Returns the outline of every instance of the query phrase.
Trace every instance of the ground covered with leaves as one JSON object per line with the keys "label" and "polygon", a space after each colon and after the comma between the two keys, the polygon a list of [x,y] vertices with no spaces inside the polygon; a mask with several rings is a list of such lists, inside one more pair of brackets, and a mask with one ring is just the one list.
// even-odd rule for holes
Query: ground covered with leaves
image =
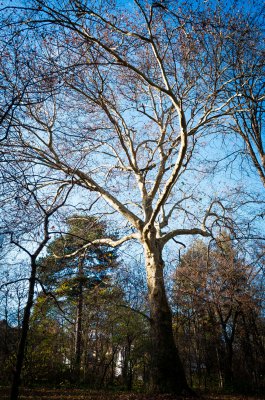
{"label": "ground covered with leaves", "polygon": [[[52,389],[44,388],[24,389],[26,388],[20,390],[20,399],[23,400],[85,400],[192,400],[189,396],[189,398],[179,396],[179,397],[163,394],[165,395],[156,395],[132,393],[118,392],[95,391],[78,389]],[[265,396],[261,396],[223,395],[204,395],[198,398],[200,399],[207,400],[260,400],[265,399]],[[0,400],[5,400],[9,399],[9,388],[5,387],[0,387]]]}

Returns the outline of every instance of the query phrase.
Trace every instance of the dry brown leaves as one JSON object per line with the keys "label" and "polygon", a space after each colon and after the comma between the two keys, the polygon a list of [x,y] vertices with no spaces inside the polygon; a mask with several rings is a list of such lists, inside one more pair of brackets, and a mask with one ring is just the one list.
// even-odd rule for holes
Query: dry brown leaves
{"label": "dry brown leaves", "polygon": [[[185,397],[168,395],[153,395],[129,393],[120,392],[120,393],[74,389],[59,389],[36,388],[32,389],[21,389],[19,400],[24,400],[193,400],[190,398]],[[202,400],[261,400],[265,397],[232,396],[226,395],[220,395],[218,396],[213,395],[209,396],[204,396]],[[9,389],[6,387],[0,387],[0,400],[9,400]]]}

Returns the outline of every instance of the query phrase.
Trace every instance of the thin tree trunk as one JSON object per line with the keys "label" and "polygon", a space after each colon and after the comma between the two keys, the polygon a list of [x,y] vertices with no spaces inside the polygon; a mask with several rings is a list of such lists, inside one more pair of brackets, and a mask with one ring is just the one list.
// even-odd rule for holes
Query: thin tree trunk
{"label": "thin tree trunk", "polygon": [[233,376],[233,345],[231,341],[226,341],[226,351],[224,359],[224,380],[225,385],[228,389],[232,389],[234,381]]}
{"label": "thin tree trunk", "polygon": [[75,347],[75,351],[74,372],[75,378],[78,382],[80,379],[81,364],[82,348],[82,334],[83,312],[83,281],[84,277],[83,262],[83,258],[79,264],[78,276],[79,280],[78,285],[78,300],[76,314],[76,324]]}
{"label": "thin tree trunk", "polygon": [[223,378],[221,365],[219,351],[217,345],[216,347],[216,352],[217,362],[218,370],[219,384],[219,388],[222,389],[223,389],[224,384],[223,382]]}
{"label": "thin tree trunk", "polygon": [[36,261],[35,257],[31,257],[31,273],[29,281],[29,288],[27,302],[25,307],[24,312],[21,330],[21,335],[18,348],[16,363],[11,389],[11,393],[10,400],[17,400],[18,398],[21,373],[23,365],[27,338],[29,327],[30,316],[32,305],[33,307],[34,290],[36,279]]}
{"label": "thin tree trunk", "polygon": [[131,338],[127,336],[127,344],[125,347],[124,356],[123,375],[123,380],[127,390],[130,391],[132,390],[132,374],[131,355],[131,350],[132,342]]}
{"label": "thin tree trunk", "polygon": [[167,393],[182,393],[185,391],[190,391],[186,379],[183,367],[175,343],[173,335],[171,310],[168,303],[165,290],[163,272],[164,264],[162,258],[162,249],[157,240],[150,241],[143,243],[145,254],[148,288],[150,310],[151,324],[152,354],[152,389],[154,392]]}
{"label": "thin tree trunk", "polygon": [[229,336],[227,330],[227,323],[228,319],[227,317],[225,322],[221,313],[219,312],[220,319],[222,327],[223,334],[225,341],[225,346],[224,367],[224,382],[225,386],[229,389],[232,389],[234,383],[233,368],[233,361],[234,351],[233,346],[235,335],[237,320],[240,312],[236,311],[233,316],[231,310],[232,322],[232,331]]}

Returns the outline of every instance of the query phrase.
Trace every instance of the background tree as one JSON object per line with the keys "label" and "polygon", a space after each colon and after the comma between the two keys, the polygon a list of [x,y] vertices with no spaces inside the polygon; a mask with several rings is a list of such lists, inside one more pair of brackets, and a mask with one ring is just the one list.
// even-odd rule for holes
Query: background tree
{"label": "background tree", "polygon": [[[258,282],[262,282],[262,277],[259,273],[258,265],[249,265],[240,254],[239,250],[233,245],[228,235],[223,235],[217,240],[217,245],[209,250],[206,245],[201,242],[195,242],[183,257],[177,269],[176,278],[176,303],[179,311],[176,316],[179,320],[185,335],[191,339],[185,349],[186,353],[187,367],[190,371],[191,378],[201,386],[211,384],[217,380],[220,387],[247,389],[254,388],[258,386],[261,390],[263,384],[262,380],[257,381],[252,372],[257,369],[261,371],[262,367],[258,359],[250,369],[251,360],[257,349],[263,354],[264,348],[260,343],[256,348],[255,341],[263,335],[261,326],[264,322],[262,315],[260,299],[261,292]],[[250,337],[251,320],[253,324],[252,339]],[[244,382],[249,382],[249,387],[247,388]],[[254,326],[260,326],[258,331]],[[245,344],[248,336],[249,343]],[[238,366],[244,364],[242,369]],[[256,338],[253,342],[254,335]]]}
{"label": "background tree", "polygon": [[83,245],[97,239],[101,239],[106,233],[107,229],[106,224],[95,217],[82,215],[76,215],[68,218],[66,222],[66,233],[59,236],[54,241],[50,243],[47,249],[47,256],[40,261],[39,274],[39,279],[49,293],[52,291],[58,300],[62,299],[67,302],[72,302],[75,306],[76,310],[75,327],[75,351],[73,368],[75,379],[79,379],[80,373],[82,352],[83,348],[82,343],[84,291],[90,290],[96,286],[104,285],[108,279],[112,269],[117,266],[117,252],[108,246],[92,246],[82,250]]}
{"label": "background tree", "polygon": [[[82,345],[80,379],[82,383],[93,388],[100,388],[111,385],[118,385],[129,390],[138,385],[143,385],[143,378],[146,383],[145,369],[150,350],[148,344],[149,325],[147,319],[140,312],[132,311],[118,282],[110,278],[105,284],[93,286],[83,292],[82,339]],[[72,373],[72,368],[75,363],[75,323],[74,323],[76,307],[72,296],[66,291],[63,299],[55,291],[56,297],[50,293],[40,293],[36,301],[31,321],[30,334],[24,372],[24,380],[29,382],[34,381],[40,384],[51,382],[57,384],[70,381],[76,384],[76,377]]]}
{"label": "background tree", "polygon": [[[63,207],[72,188],[70,187],[65,189],[64,185],[58,188],[53,193],[51,189],[43,198],[43,194],[40,190],[37,194],[34,188],[40,184],[41,178],[36,175],[29,180],[26,166],[21,167],[12,161],[5,163],[6,159],[10,155],[6,153],[0,171],[3,185],[1,198],[3,206],[1,216],[1,235],[8,238],[9,242],[16,248],[24,253],[28,258],[29,270],[28,283],[28,287],[20,332],[13,378],[11,389],[11,398],[16,400],[18,397],[21,373],[25,356],[25,352],[31,311],[33,305],[37,273],[37,260],[43,250],[50,239],[51,232],[49,226],[51,219],[58,210]],[[8,201],[10,206],[13,206],[12,211],[6,212]]]}
{"label": "background tree", "polygon": [[265,185],[264,125],[265,80],[264,59],[264,33],[262,27],[264,24],[264,14],[257,6],[253,13],[248,12],[240,18],[233,30],[227,43],[227,48],[226,52],[231,76],[231,82],[227,87],[227,93],[231,100],[231,112],[232,118],[229,125],[233,132],[242,138],[243,142],[243,155],[249,157],[260,178],[263,185]]}
{"label": "background tree", "polygon": [[12,252],[14,257],[16,253],[8,243],[4,239],[3,248],[3,258],[0,265],[0,275],[1,279],[0,292],[0,335],[1,339],[0,356],[2,368],[1,367],[0,379],[2,386],[12,381],[12,375],[18,342],[20,334],[21,323],[23,314],[23,307],[27,294],[28,266],[26,262],[17,261],[9,259],[9,252]]}

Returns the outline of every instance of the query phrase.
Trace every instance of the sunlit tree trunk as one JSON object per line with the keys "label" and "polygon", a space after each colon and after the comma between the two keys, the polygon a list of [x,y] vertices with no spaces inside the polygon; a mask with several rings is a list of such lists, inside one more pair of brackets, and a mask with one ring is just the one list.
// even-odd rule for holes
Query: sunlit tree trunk
{"label": "sunlit tree trunk", "polygon": [[175,343],[173,335],[172,322],[172,314],[167,299],[165,289],[163,273],[164,263],[162,259],[162,249],[160,244],[156,239],[151,239],[144,243],[148,288],[150,310],[151,326],[152,352],[152,390],[155,392],[170,392],[181,393],[189,390],[184,371]]}

